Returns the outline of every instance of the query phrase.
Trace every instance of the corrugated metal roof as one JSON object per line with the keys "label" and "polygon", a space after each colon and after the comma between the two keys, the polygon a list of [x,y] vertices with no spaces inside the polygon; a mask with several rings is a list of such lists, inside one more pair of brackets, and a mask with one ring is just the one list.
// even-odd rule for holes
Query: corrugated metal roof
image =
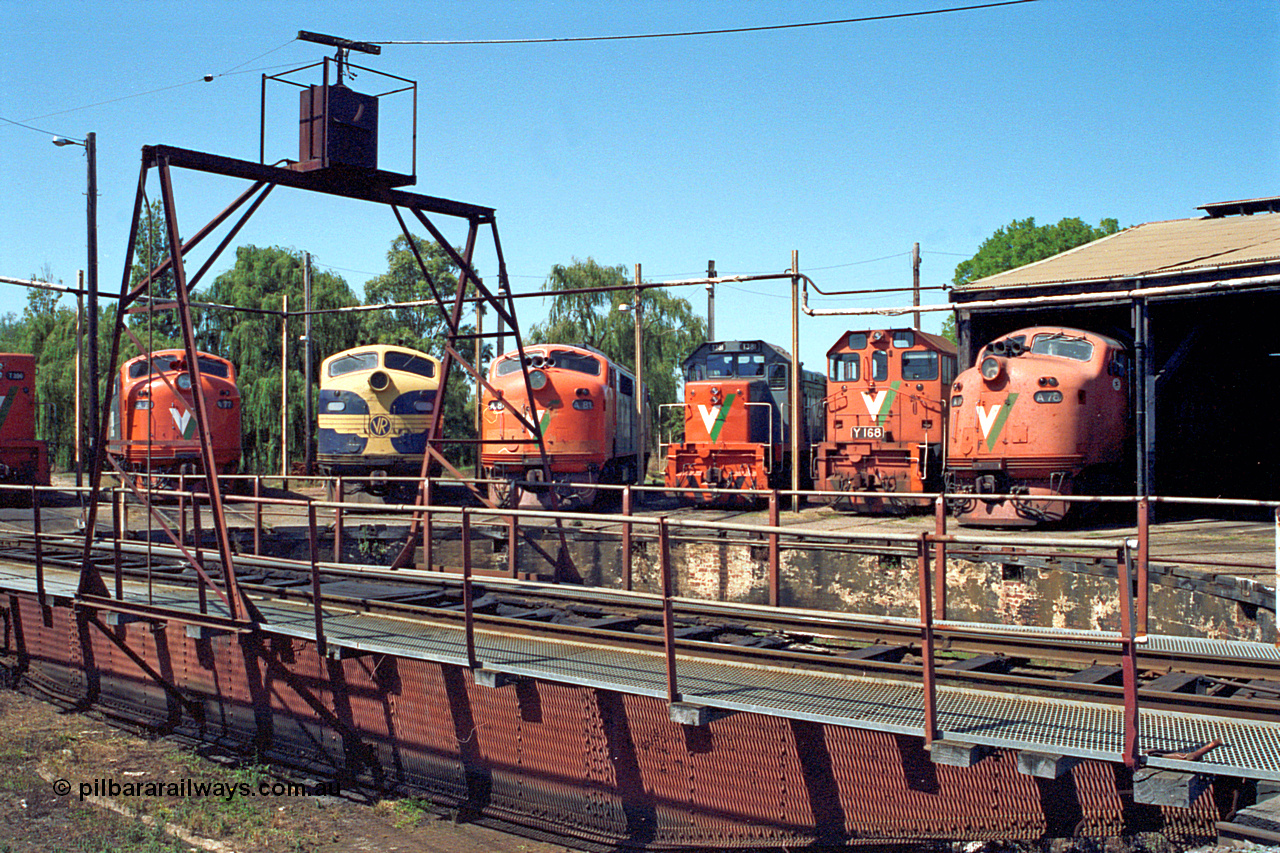
{"label": "corrugated metal roof", "polygon": [[1216,218],[1202,218],[1146,223],[1037,262],[971,282],[961,290],[1020,287],[1113,279],[1136,279],[1182,273],[1191,274],[1226,267],[1239,275],[1250,267],[1280,262],[1280,214]]}

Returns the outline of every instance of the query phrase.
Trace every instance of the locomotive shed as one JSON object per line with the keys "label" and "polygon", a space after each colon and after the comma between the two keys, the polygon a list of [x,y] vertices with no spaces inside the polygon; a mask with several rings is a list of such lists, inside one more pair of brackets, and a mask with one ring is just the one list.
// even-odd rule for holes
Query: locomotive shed
{"label": "locomotive shed", "polygon": [[1141,224],[1038,262],[977,280],[953,292],[962,368],[971,365],[983,345],[1016,328],[1043,324],[1069,326],[1115,337],[1133,347],[1133,436],[1131,443],[1138,494],[1273,499],[1280,462],[1273,453],[1251,451],[1271,445],[1269,419],[1251,416],[1238,405],[1248,388],[1269,387],[1278,356],[1269,319],[1280,305],[1280,198],[1272,197],[1202,205],[1203,217]]}
{"label": "locomotive shed", "polygon": [[[215,594],[202,615],[192,570],[174,549],[144,546],[145,530],[123,542],[118,588],[110,538],[101,540],[93,558],[121,601],[110,604],[78,593],[75,507],[42,508],[42,578],[32,567],[33,510],[3,510],[8,546],[0,568],[7,668],[21,685],[66,703],[85,702],[114,717],[374,787],[426,792],[440,803],[585,841],[659,847],[748,846],[883,839],[1026,838],[1065,834],[1114,835],[1153,827],[1176,839],[1202,838],[1233,813],[1232,800],[1280,782],[1279,661],[1266,601],[1254,612],[1271,642],[1169,636],[1156,628],[1136,652],[1139,767],[1126,767],[1126,705],[1116,620],[1101,630],[996,626],[1007,607],[969,621],[963,599],[971,585],[958,556],[976,548],[1010,589],[1056,561],[1115,586],[1115,545],[1137,531],[1126,528],[974,537],[948,543],[948,618],[932,622],[928,643],[907,595],[874,611],[793,606],[796,590],[820,581],[796,556],[805,546],[846,562],[854,545],[903,587],[918,575],[911,550],[933,518],[853,519],[824,510],[780,514],[780,606],[707,588],[690,557],[706,546],[724,553],[730,575],[750,560],[767,577],[769,513],[678,511],[654,498],[637,519],[631,593],[617,574],[576,584],[536,582],[541,554],[525,542],[517,578],[507,576],[506,536],[478,534],[487,511],[476,508],[440,507],[431,522],[438,570],[392,570],[332,557],[333,542],[396,524],[388,508],[356,506],[338,524],[333,504],[277,504],[262,525],[262,543],[296,543],[312,508],[325,519],[314,583],[303,559],[250,555],[253,513],[229,497],[227,519],[237,538],[239,586],[261,615],[252,626],[238,625]],[[1274,530],[1266,523],[1183,522],[1152,526],[1152,559],[1178,596],[1227,586],[1274,571]],[[619,516],[582,514],[566,527],[576,546],[598,554],[621,536]],[[662,543],[656,519],[665,518],[673,566],[685,562],[668,600],[652,567]],[[555,541],[545,514],[505,511],[492,516],[504,533],[511,517],[544,546]],[[929,654],[938,727],[931,738],[924,728]],[[219,581],[217,558],[205,552],[205,568]],[[177,502],[161,509],[174,522],[182,517]],[[461,560],[463,539],[470,538],[474,560]],[[1239,565],[1229,573],[1212,569],[1228,559]],[[664,651],[668,601],[671,657]],[[469,594],[460,569],[473,570]]]}

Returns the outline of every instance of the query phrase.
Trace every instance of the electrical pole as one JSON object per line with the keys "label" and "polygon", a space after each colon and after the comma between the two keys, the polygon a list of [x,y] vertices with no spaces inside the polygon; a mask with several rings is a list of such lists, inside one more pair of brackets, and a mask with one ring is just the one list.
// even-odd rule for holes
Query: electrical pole
{"label": "electrical pole", "polygon": [[87,203],[87,313],[89,398],[88,405],[93,426],[90,446],[90,458],[96,461],[100,436],[101,419],[99,393],[98,292],[97,201],[96,154],[96,134],[90,131],[85,140],[88,174]]}
{"label": "electrical pole", "polygon": [[305,391],[304,404],[304,422],[307,426],[304,435],[304,472],[309,475],[313,472],[314,456],[312,438],[315,429],[312,405],[312,361],[313,357],[312,338],[311,294],[312,278],[311,256],[307,251],[304,255],[304,273],[303,277],[304,291],[304,384]]}
{"label": "electrical pole", "polygon": [[800,512],[799,486],[800,482],[800,433],[804,426],[800,398],[799,316],[799,283],[798,250],[792,251],[791,285],[792,313],[792,365],[790,390],[790,440],[792,505],[795,512]]}
{"label": "electrical pole", "polygon": [[[715,332],[715,287],[714,282],[709,281],[706,286],[708,303],[707,316],[707,341],[716,341]],[[712,279],[716,278],[715,261],[711,259],[708,263],[707,278]]]}
{"label": "electrical pole", "polygon": [[[920,304],[920,245],[917,241],[913,246],[912,257],[913,279],[913,300],[912,305],[918,307]],[[921,313],[918,311],[913,312],[915,329],[920,329],[921,323]]]}
{"label": "electrical pole", "polygon": [[646,437],[645,417],[646,413],[643,380],[643,351],[642,328],[641,287],[641,264],[637,263],[635,267],[634,327],[635,343],[635,401],[637,416],[637,484],[644,484],[646,471],[645,459]]}

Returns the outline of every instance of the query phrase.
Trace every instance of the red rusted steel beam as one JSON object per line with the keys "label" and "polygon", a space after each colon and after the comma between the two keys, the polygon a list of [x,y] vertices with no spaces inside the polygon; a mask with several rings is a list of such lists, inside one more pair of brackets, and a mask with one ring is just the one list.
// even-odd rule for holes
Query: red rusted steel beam
{"label": "red rusted steel beam", "polygon": [[946,554],[946,543],[944,539],[947,531],[946,511],[945,500],[940,495],[935,502],[935,531],[938,538],[935,541],[934,568],[935,573],[934,592],[934,609],[935,619],[939,621],[945,621],[947,617]]}
{"label": "red rusted steel beam", "polygon": [[462,512],[462,524],[461,539],[463,570],[463,595],[465,640],[468,665],[474,671],[478,666],[475,650],[472,575],[471,531],[471,514],[465,507]]}
{"label": "red rusted steel beam", "polygon": [[323,618],[320,576],[318,564],[318,540],[315,504],[308,503],[308,536],[311,586],[312,590],[314,622],[318,655],[323,658],[326,652],[326,644],[323,626]]}
{"label": "red rusted steel beam", "polygon": [[631,484],[623,486],[622,499],[622,513],[624,517],[622,536],[621,554],[623,582],[623,590],[632,591],[633,587],[632,542],[633,534],[632,509],[632,493]]}
{"label": "red rusted steel beam", "polygon": [[936,698],[936,683],[934,667],[934,645],[933,612],[930,597],[929,545],[927,532],[922,532],[919,537],[918,546],[918,566],[920,601],[919,608],[921,627],[922,682],[924,737],[926,749],[938,738]]}
{"label": "red rusted steel beam", "polygon": [[509,576],[513,579],[517,579],[519,572],[518,546],[519,526],[518,516],[512,515],[507,518],[507,555]]}
{"label": "red rusted steel beam", "polygon": [[31,497],[33,513],[33,527],[35,550],[35,565],[38,603],[43,608],[46,604],[46,596],[44,584],[44,575],[41,530],[41,519],[40,498],[38,488],[32,484],[31,489]]}
{"label": "red rusted steel beam", "polygon": [[659,553],[662,581],[664,642],[666,666],[668,701],[672,703],[679,702],[681,697],[678,690],[674,632],[673,593],[672,571],[670,555],[669,524],[664,515],[659,520],[658,526],[659,542]]}
{"label": "red rusted steel beam", "polygon": [[260,501],[261,495],[261,475],[254,475],[254,479],[253,496],[255,500],[254,505],[254,511],[253,552],[255,556],[261,556],[261,535],[263,512],[263,506]]}
{"label": "red rusted steel beam", "polygon": [[[780,538],[776,530],[768,534],[768,566],[769,602],[770,606],[778,606],[780,602]],[[780,504],[778,491],[775,489],[770,491],[768,499],[769,527],[776,528],[780,526]]]}
{"label": "red rusted steel beam", "polygon": [[1139,744],[1140,724],[1138,694],[1134,605],[1132,591],[1133,576],[1132,555],[1133,550],[1128,542],[1117,553],[1117,560],[1121,617],[1121,664],[1124,693],[1124,707],[1123,734],[1124,750],[1123,759],[1126,766],[1133,768],[1140,766],[1141,760]]}
{"label": "red rusted steel beam", "polygon": [[334,509],[334,528],[333,551],[332,559],[335,564],[341,564],[341,558],[343,538],[343,512],[342,503],[345,499],[344,484],[342,476],[336,478],[337,505]]}

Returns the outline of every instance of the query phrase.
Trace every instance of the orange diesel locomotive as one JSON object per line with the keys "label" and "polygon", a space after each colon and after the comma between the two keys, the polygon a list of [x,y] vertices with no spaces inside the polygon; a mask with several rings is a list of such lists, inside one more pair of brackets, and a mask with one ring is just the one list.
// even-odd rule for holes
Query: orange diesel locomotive
{"label": "orange diesel locomotive", "polygon": [[[127,470],[160,474],[191,473],[201,472],[200,451],[193,397],[193,380],[184,351],[175,349],[137,356],[122,365],[113,385],[107,450]],[[233,365],[225,358],[198,352],[201,387],[209,420],[214,460],[220,474],[234,472],[241,460],[241,401]]]}
{"label": "orange diesel locomotive", "polygon": [[[490,486],[490,498],[500,505],[539,504],[564,508],[589,507],[598,499],[597,483],[626,484],[638,482],[636,453],[640,430],[636,405],[637,386],[633,374],[593,348],[560,344],[545,344],[523,348],[533,400],[528,398],[518,350],[500,356],[491,367],[489,381],[499,397],[486,390],[483,399],[482,449],[481,460],[484,478],[503,481]],[[554,501],[547,487],[532,484],[544,480],[543,461],[536,440],[511,410],[540,423],[552,482],[573,486],[556,490]]]}
{"label": "orange diesel locomotive", "polygon": [[883,492],[885,496],[839,498],[838,506],[864,512],[900,511],[925,502],[902,497],[906,494],[940,490],[942,485],[947,399],[956,374],[956,346],[945,338],[911,329],[847,331],[829,351],[825,406],[826,440],[818,446],[815,459],[815,488],[822,491]]}
{"label": "orange diesel locomotive", "polygon": [[800,378],[801,412],[793,418],[789,401],[791,358],[787,352],[765,341],[705,342],[684,361],[683,440],[667,446],[666,486],[700,491],[680,493],[681,499],[693,502],[753,501],[759,496],[741,495],[740,491],[789,487],[791,475],[791,428],[800,430],[802,487],[809,485],[808,457],[811,443],[821,439],[823,423],[818,415],[825,386],[820,374],[803,370]]}
{"label": "orange diesel locomotive", "polygon": [[954,500],[952,509],[962,524],[1015,527],[1062,520],[1068,513],[1071,502],[989,498],[982,495],[1072,495],[1113,491],[1121,483],[1129,420],[1129,351],[1113,338],[1071,328],[1042,326],[1020,329],[987,345],[979,354],[977,366],[960,373],[952,389],[946,490],[973,496]]}
{"label": "orange diesel locomotive", "polygon": [[0,482],[11,484],[36,485],[50,485],[50,477],[46,442],[35,440],[35,406],[34,402],[35,368],[35,356],[24,354],[0,353]]}

